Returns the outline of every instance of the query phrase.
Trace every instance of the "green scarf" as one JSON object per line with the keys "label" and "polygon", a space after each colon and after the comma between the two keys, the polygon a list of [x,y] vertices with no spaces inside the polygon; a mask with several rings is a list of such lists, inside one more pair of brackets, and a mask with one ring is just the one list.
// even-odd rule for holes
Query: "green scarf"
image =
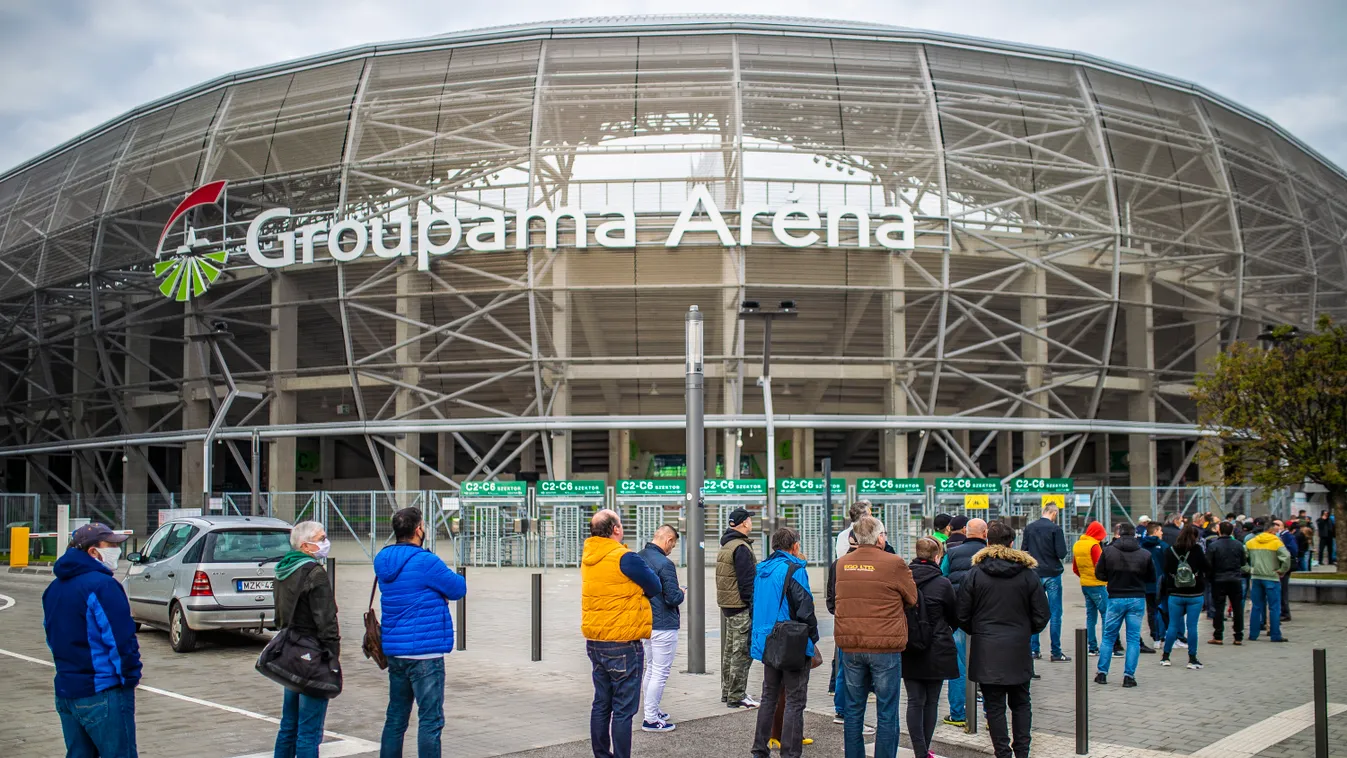
{"label": "green scarf", "polygon": [[275,572],[276,579],[282,581],[288,578],[300,567],[307,562],[317,562],[314,558],[308,554],[297,550],[291,549],[277,564]]}

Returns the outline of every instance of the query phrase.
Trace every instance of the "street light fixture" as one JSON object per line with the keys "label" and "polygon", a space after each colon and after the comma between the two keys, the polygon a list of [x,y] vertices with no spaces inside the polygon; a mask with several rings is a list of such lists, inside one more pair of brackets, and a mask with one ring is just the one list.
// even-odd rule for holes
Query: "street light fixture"
{"label": "street light fixture", "polygon": [[799,316],[795,300],[781,300],[777,310],[763,309],[758,301],[743,300],[738,317],[743,320],[755,319],[763,321],[764,328],[762,370],[758,382],[763,391],[763,396],[766,432],[768,489],[767,496],[767,515],[768,535],[778,527],[777,518],[775,476],[775,443],[774,420],[771,389],[770,366],[772,331],[773,323],[776,319],[792,319]]}

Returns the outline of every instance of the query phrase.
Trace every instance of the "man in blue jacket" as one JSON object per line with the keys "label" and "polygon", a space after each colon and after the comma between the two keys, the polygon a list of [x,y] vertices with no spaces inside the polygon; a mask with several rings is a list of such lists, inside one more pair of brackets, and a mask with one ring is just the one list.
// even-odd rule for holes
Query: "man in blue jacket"
{"label": "man in blue jacket", "polygon": [[400,756],[413,702],[418,706],[417,756],[441,756],[441,734],[444,723],[443,709],[445,677],[443,657],[454,649],[454,629],[448,603],[466,596],[465,578],[450,570],[436,554],[422,548],[426,530],[420,509],[404,507],[392,516],[392,527],[396,543],[381,550],[375,558],[374,568],[380,593],[382,648],[388,659],[390,692],[380,751],[381,758]]}
{"label": "man in blue jacket", "polygon": [[766,639],[779,621],[791,620],[803,623],[809,632],[805,655],[813,657],[819,636],[813,598],[798,532],[791,527],[780,527],[772,535],[772,555],[756,567],[752,611],[751,658],[764,663],[763,687],[751,754],[755,758],[767,758],[778,698],[785,698],[780,745],[780,758],[800,758],[803,744],[803,712],[806,704],[810,667],[795,671],[779,670],[762,660]]}
{"label": "man in blue jacket", "polygon": [[[1068,662],[1072,659],[1064,653],[1061,646],[1062,594],[1063,560],[1069,555],[1063,530],[1057,523],[1059,508],[1050,504],[1042,507],[1041,518],[1025,527],[1022,539],[1022,549],[1037,561],[1035,572],[1048,598],[1050,611],[1050,628],[1051,662]],[[1030,638],[1031,655],[1035,660],[1041,657],[1039,633]]]}
{"label": "man in blue jacket", "polygon": [[648,732],[666,732],[675,730],[675,725],[668,720],[668,714],[661,710],[660,704],[676,651],[680,621],[679,607],[684,600],[684,591],[679,585],[675,566],[668,557],[677,546],[679,535],[673,527],[666,524],[657,528],[650,541],[639,554],[660,579],[661,591],[649,598],[652,611],[652,630],[650,638],[642,641],[645,649],[644,686],[644,717],[641,729]]}
{"label": "man in blue jacket", "polygon": [[55,704],[61,723],[68,756],[101,756],[105,758],[136,758],[135,689],[141,679],[141,665],[135,628],[125,591],[114,576],[125,535],[116,534],[106,525],[93,523],[81,527],[72,534],[70,545],[53,567],[54,579],[43,593],[44,628],[55,666]]}

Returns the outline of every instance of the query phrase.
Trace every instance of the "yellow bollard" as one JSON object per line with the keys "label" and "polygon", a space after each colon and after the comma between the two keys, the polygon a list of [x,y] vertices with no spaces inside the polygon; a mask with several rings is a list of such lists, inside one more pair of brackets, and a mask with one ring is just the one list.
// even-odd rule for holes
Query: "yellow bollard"
{"label": "yellow bollard", "polygon": [[26,567],[29,563],[29,541],[30,529],[26,527],[11,527],[10,542],[10,567]]}

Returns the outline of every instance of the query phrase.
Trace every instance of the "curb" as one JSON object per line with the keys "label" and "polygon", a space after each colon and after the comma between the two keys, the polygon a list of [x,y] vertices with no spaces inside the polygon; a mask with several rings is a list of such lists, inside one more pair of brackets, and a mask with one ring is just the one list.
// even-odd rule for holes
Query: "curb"
{"label": "curb", "polygon": [[44,575],[48,576],[52,575],[52,569],[49,567],[11,567],[7,568],[7,573],[13,574]]}

